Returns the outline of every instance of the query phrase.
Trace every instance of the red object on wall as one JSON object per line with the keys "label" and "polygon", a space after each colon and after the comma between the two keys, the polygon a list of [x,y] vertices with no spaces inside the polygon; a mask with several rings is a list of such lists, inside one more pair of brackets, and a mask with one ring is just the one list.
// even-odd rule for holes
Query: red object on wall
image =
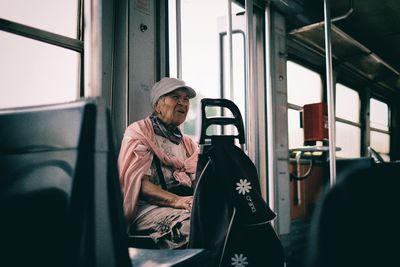
{"label": "red object on wall", "polygon": [[321,141],[328,140],[328,126],[327,107],[325,103],[316,103],[312,104],[308,104],[303,106],[303,120],[304,140],[305,142],[316,141]]}

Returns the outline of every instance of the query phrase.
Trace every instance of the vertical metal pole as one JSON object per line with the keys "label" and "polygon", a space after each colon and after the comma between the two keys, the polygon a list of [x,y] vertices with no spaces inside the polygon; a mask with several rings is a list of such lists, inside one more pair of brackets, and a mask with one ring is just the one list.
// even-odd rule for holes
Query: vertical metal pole
{"label": "vertical metal pole", "polygon": [[126,26],[126,30],[124,38],[125,42],[125,47],[124,47],[126,52],[124,60],[124,61],[126,65],[124,76],[125,75],[124,79],[125,85],[124,83],[125,93],[125,99],[126,123],[125,128],[127,128],[131,122],[130,117],[130,103],[129,76],[129,66],[130,68],[129,59],[129,50],[130,52],[129,45],[130,42],[129,37],[130,15],[130,2],[131,1],[127,0],[123,2],[123,3],[126,8],[125,15],[124,13],[125,18],[124,22]]}
{"label": "vertical metal pole", "polygon": [[255,102],[254,93],[254,84],[255,68],[254,66],[255,58],[254,44],[255,42],[253,34],[253,0],[246,0],[245,3],[246,27],[246,86],[247,90],[246,105],[247,109],[246,116],[247,144],[248,157],[249,156],[257,167],[259,161],[255,152],[256,148],[256,128],[255,121],[257,106]]}
{"label": "vertical metal pole", "polygon": [[182,53],[181,34],[181,0],[176,0],[176,46],[177,52],[176,50],[177,56],[177,77],[178,79],[182,79]]}
{"label": "vertical metal pole", "polygon": [[228,19],[227,32],[228,42],[229,62],[229,86],[230,98],[233,102],[234,100],[234,93],[233,74],[233,49],[232,30],[232,0],[227,0],[228,4]]}
{"label": "vertical metal pole", "polygon": [[129,36],[130,36],[129,32],[130,28],[130,15],[131,5],[129,0],[127,0],[124,3],[127,9],[126,14],[125,12],[126,20],[126,24],[125,43],[126,54],[125,59],[126,68],[125,73],[125,77],[126,103],[126,123],[127,123],[125,128],[128,127],[131,122],[130,113],[130,94],[129,85],[130,61],[129,63],[130,55],[130,48],[129,50],[130,44],[130,40]]}
{"label": "vertical metal pole", "polygon": [[335,116],[334,103],[333,80],[332,62],[331,41],[331,29],[330,6],[330,0],[324,0],[324,9],[325,31],[325,46],[326,68],[327,96],[328,113],[329,137],[329,149],[330,171],[330,185],[333,186],[336,182],[336,162],[335,129]]}
{"label": "vertical metal pole", "polygon": [[83,60],[84,66],[84,96],[88,97],[89,96],[93,96],[92,91],[93,85],[92,68],[95,67],[92,61],[93,53],[93,48],[92,44],[94,33],[93,35],[92,10],[93,1],[84,1],[84,20],[83,24],[85,25],[84,30],[84,62]]}
{"label": "vertical metal pole", "polygon": [[[266,100],[267,124],[268,122],[267,130],[268,164],[268,196],[269,194],[268,202],[270,206],[274,211],[278,211],[278,204],[276,200],[277,194],[278,196],[276,182],[275,178],[277,173],[276,169],[275,142],[275,133],[272,125],[275,125],[274,120],[274,108],[273,102],[274,100],[273,87],[272,62],[273,46],[271,34],[272,27],[271,24],[271,10],[268,6],[265,12],[265,24],[266,28],[265,33],[266,57],[266,83],[267,91]],[[274,225],[276,230],[278,230],[278,225],[273,220],[272,224]]]}
{"label": "vertical metal pole", "polygon": [[[301,186],[301,181],[294,180],[294,183],[296,187],[297,193],[297,201],[296,205],[301,205],[303,200],[302,201]],[[301,168],[300,161],[302,153],[302,151],[298,151],[296,154],[295,159],[296,157],[296,167],[297,165],[296,173],[297,177],[300,177],[301,175]]]}

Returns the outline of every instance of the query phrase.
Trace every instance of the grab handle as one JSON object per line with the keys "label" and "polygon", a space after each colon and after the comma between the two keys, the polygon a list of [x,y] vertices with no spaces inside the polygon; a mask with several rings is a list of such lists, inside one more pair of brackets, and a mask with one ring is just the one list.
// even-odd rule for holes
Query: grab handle
{"label": "grab handle", "polygon": [[[238,131],[238,135],[221,135],[224,136],[229,136],[238,139],[240,144],[244,145],[245,141],[244,127],[242,117],[239,109],[234,102],[231,101],[231,100],[219,98],[218,99],[204,98],[201,102],[202,115],[201,128],[200,144],[205,144],[205,139],[213,137],[206,134],[207,128],[212,125],[222,125],[220,126],[229,125],[234,125]],[[232,113],[234,117],[233,118],[229,117],[214,117],[206,118],[206,106],[214,106],[228,108]]]}

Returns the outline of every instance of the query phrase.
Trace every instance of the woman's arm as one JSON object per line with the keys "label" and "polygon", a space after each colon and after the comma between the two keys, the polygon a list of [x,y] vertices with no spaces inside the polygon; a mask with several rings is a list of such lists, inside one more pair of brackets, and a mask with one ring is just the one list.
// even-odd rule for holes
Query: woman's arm
{"label": "woman's arm", "polygon": [[152,183],[149,176],[145,175],[142,180],[141,186],[140,197],[144,200],[151,204],[160,206],[171,207],[179,209],[185,209],[189,212],[191,209],[193,196],[187,196],[183,197],[179,196],[167,191]]}

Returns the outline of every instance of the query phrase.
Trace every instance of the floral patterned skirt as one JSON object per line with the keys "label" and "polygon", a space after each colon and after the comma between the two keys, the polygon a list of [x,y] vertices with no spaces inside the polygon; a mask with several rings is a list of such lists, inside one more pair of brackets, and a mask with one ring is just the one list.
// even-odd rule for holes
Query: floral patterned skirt
{"label": "floral patterned skirt", "polygon": [[185,210],[166,207],[159,207],[153,209],[137,218],[136,217],[135,223],[131,226],[130,231],[135,234],[145,233],[150,235],[159,248],[176,249],[181,248],[185,248],[188,242],[190,230],[190,219],[191,213]]}

